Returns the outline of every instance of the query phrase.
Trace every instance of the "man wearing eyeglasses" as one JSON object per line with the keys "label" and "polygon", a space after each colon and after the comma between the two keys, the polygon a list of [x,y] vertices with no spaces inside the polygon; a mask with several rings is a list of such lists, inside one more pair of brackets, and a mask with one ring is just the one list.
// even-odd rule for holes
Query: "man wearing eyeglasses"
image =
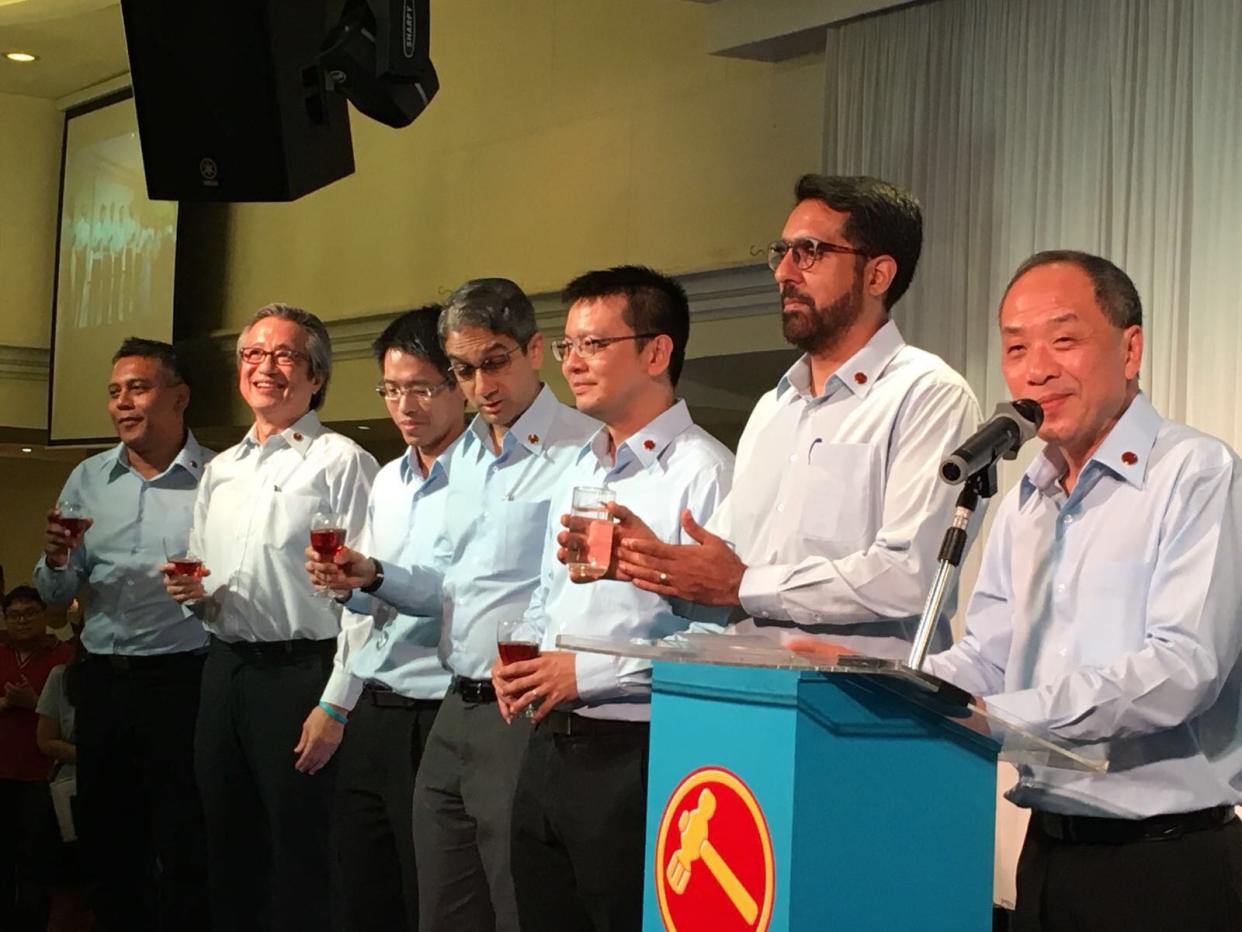
{"label": "man wearing eyeglasses", "polygon": [[[450,681],[439,611],[421,616],[397,612],[367,592],[350,592],[341,623],[345,631],[324,697],[337,708],[351,711],[339,753],[334,819],[336,859],[344,905],[345,927],[352,932],[394,932],[418,929],[417,875],[411,826],[414,781],[428,736]],[[372,346],[383,377],[376,390],[410,450],[385,466],[376,477],[360,550],[391,566],[429,563],[444,519],[449,453],[465,429],[464,398],[436,336],[440,306],[431,305],[402,314],[387,327]],[[320,586],[331,579],[314,571],[323,556],[308,547],[308,568]]]}
{"label": "man wearing eyeglasses", "polygon": [[303,566],[313,515],[330,513],[350,541],[362,532],[377,463],[353,441],[322,426],[316,413],[324,400],[332,368],[328,331],[317,317],[291,305],[272,304],[260,309],[238,339],[239,387],[256,420],[244,440],[211,461],[199,485],[187,555],[203,561],[197,575],[179,575],[171,562],[162,565],[167,591],[203,619],[211,638],[204,670],[195,742],[196,772],[207,823],[212,924],[217,930],[329,929],[333,910],[329,845],[334,772],[330,760],[341,739],[346,712],[324,696],[340,634],[340,606],[331,598],[317,598]]}
{"label": "man wearing eyeglasses", "polygon": [[449,483],[442,527],[432,559],[422,564],[390,564],[349,549],[337,553],[333,564],[314,565],[334,589],[362,588],[404,614],[444,616],[451,684],[430,734],[418,772],[414,796],[414,842],[418,861],[420,932],[495,929],[502,932],[519,929],[510,864],[510,817],[518,767],[531,730],[527,721],[508,726],[496,713],[496,696],[489,674],[496,658],[498,622],[522,616],[538,583],[551,497],[598,422],[558,402],[539,377],[544,341],[537,331],[533,306],[517,285],[503,278],[467,281],[449,299],[438,323],[442,345],[464,395],[479,411],[448,458]]}
{"label": "man wearing eyeglasses", "polygon": [[[906,345],[890,313],[911,282],[923,242],[921,209],[910,193],[875,178],[806,175],[795,185],[796,204],[768,258],[780,290],[784,338],[805,353],[755,407],[740,441],[733,489],[705,530],[688,514],[682,521],[694,544],[674,545],[623,532],[617,569],[645,590],[711,605],[740,605],[751,616],[738,629],[777,634],[794,627],[872,655],[905,657],[933,577],[941,535],[951,520],[956,492],[939,481],[935,465],[973,431],[981,418],[976,399],[965,381],[939,358]],[[952,597],[934,637],[937,645],[948,646]]]}
{"label": "man wearing eyeglasses", "polygon": [[206,843],[193,766],[193,740],[207,637],[199,620],[167,597],[158,568],[165,558],[164,540],[186,542],[197,488],[212,453],[201,447],[184,422],[191,394],[175,347],[163,342],[130,337],[117,349],[108,383],[108,408],[119,444],[80,463],[70,474],[57,501],[81,505],[86,529],[72,534],[58,509],[49,510],[42,552],[32,577],[46,603],[61,608],[80,598],[86,616],[80,644],[85,654],[77,668],[77,824],[84,867],[93,880],[91,902],[99,930],[202,929],[207,928]]}
{"label": "man wearing eyeglasses", "polygon": [[605,424],[580,450],[554,501],[540,585],[525,615],[521,638],[542,644],[538,658],[494,667],[501,715],[514,722],[536,702],[535,729],[525,755],[514,800],[513,867],[522,929],[636,930],[641,927],[650,706],[649,662],[555,649],[558,635],[652,639],[683,631],[694,621],[724,626],[728,612],[668,599],[611,579],[578,585],[558,561],[554,543],[576,486],[607,487],[617,501],[648,516],[650,531],[664,541],[688,540],[679,522],[683,508],[704,522],[729,489],[734,456],[692,420],[686,405],[674,394],[689,337],[690,319],[687,295],[678,283],[644,267],[626,266],[586,273],[568,284],[561,297],[569,306],[564,337],[552,345],[579,408]]}

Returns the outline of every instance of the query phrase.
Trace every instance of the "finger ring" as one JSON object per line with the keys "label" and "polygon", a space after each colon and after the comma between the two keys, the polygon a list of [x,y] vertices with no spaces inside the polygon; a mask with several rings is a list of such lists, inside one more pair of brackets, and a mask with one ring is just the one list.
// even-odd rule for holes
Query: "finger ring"
{"label": "finger ring", "polygon": [[659,579],[662,584],[666,584],[669,578],[667,572],[661,572],[659,575]]}

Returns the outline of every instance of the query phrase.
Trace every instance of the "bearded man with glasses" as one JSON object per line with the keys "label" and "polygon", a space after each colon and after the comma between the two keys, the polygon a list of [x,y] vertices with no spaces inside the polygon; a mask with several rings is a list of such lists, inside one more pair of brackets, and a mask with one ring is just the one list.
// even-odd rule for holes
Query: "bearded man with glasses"
{"label": "bearded man with glasses", "polygon": [[[793,627],[876,656],[905,657],[936,569],[940,538],[953,513],[956,491],[939,480],[935,466],[975,429],[981,417],[977,401],[963,378],[938,357],[907,345],[889,314],[912,280],[922,245],[922,209],[908,192],[876,178],[804,175],[795,186],[796,205],[767,256],[780,291],[783,336],[804,353],[755,407],[739,443],[732,491],[704,528],[686,513],[682,524],[692,543],[670,544],[648,538],[637,524],[621,533],[617,570],[642,589],[709,605],[740,605],[748,617],[737,630],[779,637]],[[935,644],[949,646],[952,594],[935,633]]]}
{"label": "bearded man with glasses", "polygon": [[503,278],[468,281],[450,296],[438,322],[441,343],[465,397],[479,412],[447,458],[449,481],[440,530],[431,557],[417,561],[381,561],[354,549],[341,550],[331,562],[311,566],[336,591],[362,589],[405,615],[442,615],[451,683],[428,739],[416,778],[413,818],[421,932],[456,930],[515,932],[519,927],[510,862],[510,819],[518,769],[531,731],[528,720],[507,725],[498,714],[490,673],[496,657],[498,623],[521,618],[538,584],[552,496],[599,422],[560,403],[538,377],[544,349],[530,301],[517,285]]}
{"label": "bearded man with glasses", "polygon": [[271,304],[259,310],[237,340],[239,391],[254,414],[254,424],[242,441],[208,463],[198,488],[187,556],[201,560],[195,575],[181,575],[173,561],[162,565],[167,592],[201,618],[211,637],[203,673],[195,742],[195,769],[207,824],[208,882],[213,927],[218,930],[327,930],[332,927],[330,820],[335,769],[332,758],[341,740],[346,713],[326,690],[340,635],[340,605],[330,598],[317,598],[304,570],[304,552],[316,513],[330,513],[348,541],[355,541],[363,530],[371,486],[379,467],[373,457],[349,439],[324,427],[316,414],[324,401],[331,371],[331,346],[326,328],[316,316],[286,304]]}

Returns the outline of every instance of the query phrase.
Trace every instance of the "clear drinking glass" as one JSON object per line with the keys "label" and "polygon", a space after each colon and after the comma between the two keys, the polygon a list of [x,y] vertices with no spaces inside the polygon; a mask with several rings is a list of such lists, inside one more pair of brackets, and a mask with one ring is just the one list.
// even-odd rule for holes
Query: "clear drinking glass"
{"label": "clear drinking glass", "polygon": [[[497,627],[497,646],[500,659],[505,664],[538,658],[540,652],[539,643],[523,636],[519,630],[522,625],[522,619],[500,621]],[[530,720],[534,717],[536,704],[532,702],[524,708],[522,715]]]}
{"label": "clear drinking glass", "polygon": [[[343,523],[335,513],[324,511],[318,511],[312,516],[310,528],[310,545],[324,560],[329,561],[345,546],[346,535]],[[322,598],[334,598],[334,593],[330,588],[315,586],[315,596]]]}
{"label": "clear drinking glass", "polygon": [[577,550],[570,554],[570,561],[567,565],[571,579],[580,582],[597,580],[605,574],[612,559],[614,523],[605,506],[615,500],[615,496],[609,488],[580,486],[574,488],[571,509],[571,517],[585,520],[586,550]]}

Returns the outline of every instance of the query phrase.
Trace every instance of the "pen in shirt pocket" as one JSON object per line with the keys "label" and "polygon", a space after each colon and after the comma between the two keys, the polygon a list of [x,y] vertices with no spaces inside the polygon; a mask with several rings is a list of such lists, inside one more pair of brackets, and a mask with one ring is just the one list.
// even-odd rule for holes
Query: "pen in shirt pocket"
{"label": "pen in shirt pocket", "polygon": [[811,464],[812,460],[812,455],[817,445],[823,442],[823,437],[816,437],[811,443],[808,449],[807,456],[807,465]]}

